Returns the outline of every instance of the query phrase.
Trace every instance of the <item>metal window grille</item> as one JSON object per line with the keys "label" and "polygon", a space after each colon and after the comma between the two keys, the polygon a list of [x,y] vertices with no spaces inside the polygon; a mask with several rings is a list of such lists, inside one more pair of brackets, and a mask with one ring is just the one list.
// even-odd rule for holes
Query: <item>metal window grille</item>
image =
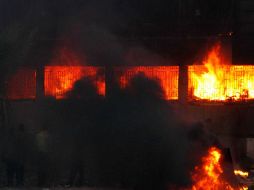
{"label": "metal window grille", "polygon": [[118,67],[114,68],[114,72],[117,80],[121,88],[125,88],[133,77],[139,73],[144,73],[145,76],[149,78],[154,78],[159,80],[160,84],[164,91],[165,95],[165,99],[170,100],[177,100],[178,98],[178,83],[179,67],[177,66],[131,66],[127,67]]}
{"label": "metal window grille", "polygon": [[[216,89],[214,90],[215,92],[220,90],[224,92],[226,99],[234,99],[235,97],[239,97],[239,100],[254,99],[254,66],[248,65],[223,65],[215,69],[217,70],[215,71],[220,70],[219,74],[221,78],[220,82],[221,86],[219,88],[221,89]],[[198,99],[202,99],[202,98],[194,96],[194,89],[199,85],[198,83],[199,81],[195,79],[194,75],[199,76],[200,76],[206,72],[207,72],[207,70],[204,65],[191,65],[193,66],[188,66],[188,94],[189,100]],[[209,91],[210,86],[204,86],[203,85],[201,90],[203,94],[200,96],[204,97],[207,92],[208,89]],[[212,99],[217,101],[216,95],[217,94],[214,94]]]}
{"label": "metal window grille", "polygon": [[99,94],[101,95],[105,95],[105,73],[103,68],[101,67],[85,66],[46,66],[44,72],[44,83],[45,95],[48,96],[52,96],[58,99],[63,98],[64,98],[66,93],[70,90],[71,90],[76,81],[80,80],[84,77],[90,77],[93,79],[94,83],[96,86]]}
{"label": "metal window grille", "polygon": [[6,98],[13,100],[24,99],[35,99],[36,97],[36,71],[32,69],[28,69],[22,68],[23,69],[19,69],[7,79],[6,84]]}

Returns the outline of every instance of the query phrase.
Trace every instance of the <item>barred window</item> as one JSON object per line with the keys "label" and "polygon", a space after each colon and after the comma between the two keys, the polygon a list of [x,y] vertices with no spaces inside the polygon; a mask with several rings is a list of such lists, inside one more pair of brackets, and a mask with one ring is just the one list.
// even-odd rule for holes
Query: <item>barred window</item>
{"label": "barred window", "polygon": [[177,66],[130,66],[126,67],[115,67],[114,70],[116,78],[121,88],[125,88],[133,77],[139,73],[143,73],[146,77],[156,79],[159,81],[161,86],[164,91],[165,95],[165,99],[170,100],[177,100],[178,98],[178,83],[179,67]]}
{"label": "barred window", "polygon": [[58,99],[65,98],[67,92],[71,90],[76,81],[80,80],[84,77],[90,77],[94,80],[93,81],[96,86],[98,93],[99,94],[104,96],[105,94],[105,73],[103,67],[83,66],[46,66],[44,72],[44,81],[45,95],[48,96],[52,96]]}
{"label": "barred window", "polygon": [[208,69],[203,65],[194,65],[192,66],[188,66],[188,95],[190,100],[197,99],[211,100],[220,101],[229,99],[232,100],[239,100],[254,99],[254,66],[246,65],[222,65],[218,66],[213,70],[208,71]]}
{"label": "barred window", "polygon": [[21,68],[23,69],[19,69],[8,78],[6,82],[6,97],[9,99],[15,100],[22,99],[35,99],[36,97],[36,71],[37,70]]}

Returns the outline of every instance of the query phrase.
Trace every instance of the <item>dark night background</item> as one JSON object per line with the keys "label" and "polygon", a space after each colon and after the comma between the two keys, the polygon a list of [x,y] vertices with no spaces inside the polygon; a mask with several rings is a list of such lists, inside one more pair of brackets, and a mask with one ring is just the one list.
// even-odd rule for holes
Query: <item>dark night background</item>
{"label": "dark night background", "polygon": [[[114,0],[106,1],[81,1],[77,0],[73,1],[67,0],[58,1],[42,0],[25,1],[11,0],[2,0],[0,3],[0,30],[3,34],[3,43],[7,43],[12,46],[10,43],[14,43],[12,48],[25,49],[21,52],[14,52],[23,59],[26,64],[43,64],[47,63],[49,58],[54,51],[51,50],[63,45],[76,46],[75,48],[88,56],[94,57],[93,55],[95,51],[103,56],[103,61],[99,60],[91,60],[89,64],[98,64],[103,65],[108,59],[115,64],[119,64],[122,60],[122,55],[127,49],[132,48],[139,53],[148,54],[154,54],[181,64],[187,61],[192,63],[194,58],[213,42],[219,39],[232,41],[233,57],[234,64],[246,64],[251,62],[252,56],[252,35],[254,31],[252,26],[253,20],[253,2],[244,0],[209,0],[205,1],[197,0],[125,1],[118,1]],[[8,51],[8,45],[3,47],[2,52]],[[8,38],[12,40],[5,42]],[[232,32],[232,36],[227,35]]]}
{"label": "dark night background", "polygon": [[29,45],[31,51],[23,52],[29,54],[26,63],[39,64],[48,60],[37,60],[44,59],[49,56],[50,48],[55,48],[60,44],[67,44],[76,48],[83,52],[89,57],[93,57],[94,52],[99,53],[104,56],[103,61],[97,60],[88,64],[105,64],[109,58],[115,65],[122,61],[122,55],[126,48],[137,48],[142,49],[141,53],[155,54],[177,62],[183,62],[198,54],[210,42],[216,40],[220,36],[227,37],[228,33],[234,31],[235,25],[239,30],[237,19],[235,19],[235,9],[238,9],[237,1],[229,0],[221,1],[217,0],[199,1],[201,0],[141,1],[81,1],[77,0],[73,1],[67,0],[60,1],[40,0],[28,1],[2,0],[0,7],[1,8],[0,27],[3,33],[7,30],[12,30],[17,31],[9,34],[12,39],[17,37],[21,44],[15,43],[16,46]]}

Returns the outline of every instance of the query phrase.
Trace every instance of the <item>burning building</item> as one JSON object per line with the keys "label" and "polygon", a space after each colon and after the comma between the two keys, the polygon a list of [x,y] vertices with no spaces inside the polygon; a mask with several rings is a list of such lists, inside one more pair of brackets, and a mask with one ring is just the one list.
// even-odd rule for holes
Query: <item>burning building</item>
{"label": "burning building", "polygon": [[[254,68],[252,55],[245,56],[244,44],[250,44],[247,38],[240,37],[244,32],[245,27],[236,27],[232,30],[232,10],[236,7],[240,9],[247,9],[246,14],[250,14],[249,6],[253,2],[245,1],[236,1],[240,6],[235,6],[234,1],[230,0],[221,2],[212,1],[208,4],[192,0],[186,1],[170,1],[174,6],[165,6],[165,14],[160,11],[154,13],[163,19],[159,21],[149,22],[152,20],[149,15],[139,20],[133,20],[127,23],[120,22],[114,27],[105,29],[103,24],[112,26],[117,16],[108,17],[97,14],[104,11],[104,6],[110,4],[105,3],[93,15],[93,9],[86,8],[78,17],[84,17],[85,22],[79,22],[77,16],[64,26],[60,26],[62,14],[68,12],[60,10],[52,11],[55,21],[51,26],[41,27],[42,31],[49,31],[50,35],[46,35],[45,46],[55,46],[60,41],[74,51],[64,50],[50,61],[50,55],[43,55],[41,60],[35,56],[42,49],[45,54],[51,53],[51,48],[41,48],[40,42],[29,54],[22,62],[42,62],[39,66],[34,64],[31,68],[26,63],[22,68],[18,67],[12,74],[6,78],[4,99],[7,100],[8,125],[14,126],[21,122],[36,128],[41,128],[52,121],[58,123],[54,118],[57,114],[51,114],[56,110],[45,108],[51,103],[55,105],[72,103],[76,105],[68,107],[66,118],[70,117],[75,121],[67,123],[75,131],[77,126],[84,121],[78,117],[83,114],[85,105],[80,105],[68,96],[78,82],[84,78],[89,78],[99,97],[107,102],[112,101],[110,94],[115,92],[112,87],[116,83],[124,92],[131,83],[132,79],[139,75],[157,82],[164,92],[163,101],[163,106],[172,106],[176,114],[176,118],[187,123],[200,122],[219,139],[224,147],[230,148],[236,170],[235,175],[247,175],[239,169],[251,167],[248,158],[254,159],[253,140],[254,131],[252,127],[254,123],[252,119],[254,94]],[[160,134],[155,138],[149,133],[156,133],[158,129],[152,128],[162,123],[152,120],[162,112],[159,108],[152,111],[153,105],[143,106],[149,110],[140,109],[138,104],[134,109],[136,114],[131,115],[133,104],[124,104],[131,110],[126,111],[119,105],[110,104],[108,110],[97,114],[94,120],[104,127],[92,134],[99,138],[106,139],[106,134],[96,135],[104,131],[114,143],[110,144],[105,140],[108,147],[121,151],[117,143],[125,140],[132,145],[126,134],[140,133],[141,137],[133,140],[144,143],[142,138],[151,135],[151,145],[154,149]],[[193,183],[192,190],[199,190],[203,186],[220,189],[235,189],[231,183],[221,178],[223,174],[223,152],[218,147],[212,146],[207,151],[207,155],[200,156],[201,164],[192,169],[191,177]],[[200,55],[196,62],[196,49],[202,49],[202,42],[211,39],[225,39],[233,43],[234,60],[226,59],[222,50],[224,47],[217,45]],[[147,61],[140,61],[141,64],[131,64],[139,55],[129,62],[124,59],[121,51],[125,51],[132,42],[135,46],[140,43],[143,49],[149,48]],[[171,59],[162,63],[151,60],[149,55],[152,51]],[[41,19],[47,23],[50,17],[48,12],[35,5]],[[91,102],[86,101],[90,116],[96,111]],[[252,18],[250,15],[235,21],[239,26],[244,25],[241,19]],[[119,12],[129,6],[120,3]],[[122,33],[121,40],[127,40],[123,43],[118,40],[117,33]],[[45,4],[41,2],[43,9],[55,6]],[[113,134],[121,134],[124,139],[117,139]],[[243,61],[238,58],[249,57],[251,61]],[[108,126],[101,124],[99,120],[108,121]],[[20,45],[17,52],[27,49]],[[151,2],[149,12],[156,7]],[[111,126],[119,124],[114,130],[109,130]],[[218,14],[213,13],[214,8],[219,8]],[[70,1],[63,0],[64,5],[69,5]],[[152,113],[142,115],[140,113],[149,111]],[[51,44],[51,38],[57,37],[55,41]],[[45,37],[40,32],[39,39]],[[146,121],[152,121],[153,127]],[[93,19],[94,25],[89,22]],[[83,59],[77,57],[78,53]],[[251,25],[245,28],[253,28]],[[137,124],[136,120],[142,120]],[[131,128],[131,124],[137,128]],[[133,146],[136,151],[139,148]],[[142,128],[147,125],[148,129]],[[81,109],[74,109],[76,106]],[[143,134],[142,130],[148,133]],[[159,2],[155,5],[163,4]],[[70,7],[66,6],[66,11]],[[114,30],[114,34],[109,33]],[[47,114],[47,119],[43,118]],[[144,117],[140,119],[140,115]]]}
{"label": "burning building", "polygon": [[[186,70],[182,70],[183,67],[177,66],[118,66],[112,67],[113,76],[121,89],[125,89],[129,84],[132,78],[142,73],[146,78],[155,79],[164,91],[164,98],[170,105],[172,102],[177,113],[184,111],[184,115],[180,114],[181,119],[193,122],[202,121],[206,127],[217,135],[224,146],[230,148],[234,157],[233,162],[238,164],[241,160],[242,156],[251,155],[251,134],[254,134],[250,126],[252,107],[252,102],[254,98],[254,66],[250,65],[233,65],[223,59],[220,48],[221,47],[217,45],[207,52],[201,64],[188,65]],[[106,77],[113,77],[107,75],[105,66],[80,66],[80,63],[75,65],[48,65],[43,68],[42,77],[43,81],[37,77],[37,73],[42,72],[37,70],[23,68],[14,73],[7,81],[6,99],[15,100],[13,106],[19,107],[19,100],[25,100],[22,104],[31,105],[26,100],[40,101],[40,97],[52,97],[58,101],[67,98],[68,92],[72,90],[76,82],[85,77],[90,78],[97,91],[98,95],[107,98],[108,89],[107,86],[110,81]],[[192,189],[200,189],[200,186],[207,185],[214,186],[215,182],[219,189],[223,188],[230,189],[235,189],[226,181],[221,181],[220,176],[223,172],[220,162],[222,154],[219,149],[214,148],[209,150],[207,157],[203,157],[204,166],[196,167],[192,177],[195,183]],[[38,96],[37,86],[43,86],[43,95]],[[187,76],[187,83],[181,83],[179,76]],[[22,113],[19,119],[26,118],[29,113]],[[186,101],[183,102],[179,97],[185,95]],[[21,105],[17,110],[23,110]],[[186,90],[183,94],[181,90]],[[180,74],[184,71],[184,75]]]}

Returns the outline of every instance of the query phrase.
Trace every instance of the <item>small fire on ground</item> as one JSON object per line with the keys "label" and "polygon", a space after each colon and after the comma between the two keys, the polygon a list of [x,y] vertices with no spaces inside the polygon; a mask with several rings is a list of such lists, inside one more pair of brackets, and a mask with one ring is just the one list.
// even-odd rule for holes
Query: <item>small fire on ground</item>
{"label": "small fire on ground", "polygon": [[[207,155],[205,155],[202,159],[202,165],[198,166],[197,165],[192,173],[192,179],[193,183],[192,187],[187,190],[248,190],[248,187],[239,185],[240,186],[236,187],[233,186],[223,178],[223,173],[224,173],[222,165],[222,154],[221,150],[215,147],[211,147],[208,151]],[[236,169],[235,174],[236,175],[248,175],[245,173],[240,172],[242,171],[237,170]]]}

